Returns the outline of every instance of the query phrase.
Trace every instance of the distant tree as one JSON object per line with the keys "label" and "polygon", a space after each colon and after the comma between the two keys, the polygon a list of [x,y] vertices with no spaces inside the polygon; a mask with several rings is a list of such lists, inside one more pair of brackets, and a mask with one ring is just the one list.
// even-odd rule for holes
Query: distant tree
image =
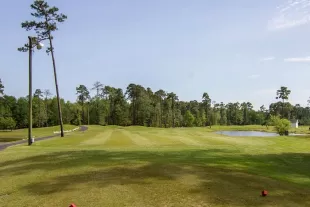
{"label": "distant tree", "polygon": [[3,86],[2,82],[0,78],[0,96],[3,96],[4,94],[4,84]]}
{"label": "distant tree", "polygon": [[0,117],[0,130],[4,130],[8,128],[5,127],[7,127],[6,118],[2,117]]}
{"label": "distant tree", "polygon": [[47,119],[46,120],[46,127],[48,127],[48,112],[49,114],[48,109],[49,111],[48,104],[48,100],[52,95],[52,94],[49,89],[45,89],[43,93],[44,97],[45,109]]}
{"label": "distant tree", "polygon": [[126,94],[131,104],[130,111],[131,111],[132,123],[134,125],[139,125],[143,126],[145,125],[149,125],[151,108],[153,108],[149,105],[153,102],[149,99],[151,98],[148,92],[143,86],[134,84],[129,84],[126,91]]}
{"label": "distant tree", "polygon": [[222,101],[219,105],[220,117],[220,125],[226,125],[227,123],[227,115],[225,105]]}
{"label": "distant tree", "polygon": [[220,111],[220,104],[215,101],[212,101],[213,106],[212,111],[211,120],[210,129],[212,125],[216,125],[219,124],[221,118]]}
{"label": "distant tree", "polygon": [[103,85],[103,84],[98,81],[96,81],[93,85],[93,86],[92,90],[96,90],[96,97],[99,97],[100,93],[101,89],[102,91]]}
{"label": "distant tree", "polygon": [[16,113],[15,120],[18,128],[24,128],[28,126],[28,115],[29,117],[28,110],[28,102],[27,98],[22,97],[18,99],[16,105]]}
{"label": "distant tree", "polygon": [[158,101],[159,103],[159,109],[160,107],[159,112],[160,112],[159,117],[160,117],[159,120],[159,126],[162,127],[163,127],[163,116],[164,118],[163,113],[164,108],[163,104],[164,100],[166,97],[166,92],[164,90],[160,89],[161,90],[156,91],[154,95],[155,95],[157,103]]}
{"label": "distant tree", "polygon": [[132,83],[128,85],[126,92],[126,94],[131,103],[131,108],[132,120],[132,124],[135,125],[137,124],[137,119],[138,113],[137,115],[138,109],[138,105],[137,100],[140,92],[139,89],[138,85]]}
{"label": "distant tree", "polygon": [[[33,20],[31,21],[26,21],[21,24],[22,28],[26,29],[26,31],[34,30],[37,36],[36,38],[39,43],[45,40],[49,40],[49,46],[46,51],[48,55],[51,53],[54,72],[54,75],[56,91],[58,111],[59,120],[61,129],[61,137],[64,137],[63,126],[60,99],[58,85],[55,60],[54,53],[53,41],[54,37],[53,37],[52,33],[58,30],[57,23],[63,23],[67,18],[67,16],[61,13],[59,13],[59,9],[56,7],[50,7],[45,0],[35,0],[33,4],[31,4],[31,9],[35,11],[30,14],[38,21]],[[32,46],[25,43],[24,47],[17,49],[20,51],[25,52],[31,49],[32,51]]]}
{"label": "distant tree", "polygon": [[109,112],[109,108],[108,101],[104,99],[100,99],[99,97],[94,97],[90,103],[90,122],[91,124],[100,125],[107,125],[107,119]]}
{"label": "distant tree", "polygon": [[84,107],[87,102],[88,101],[90,97],[90,93],[86,86],[85,85],[81,85],[77,87],[76,88],[76,93],[78,96],[77,101],[81,104],[82,108],[82,119],[84,124],[86,124],[85,112],[85,108]]}
{"label": "distant tree", "polygon": [[[243,111],[241,106],[240,103],[236,102],[237,103],[230,103],[226,104],[227,113],[227,124],[230,125],[239,125],[244,124],[244,111]],[[244,103],[245,110],[246,114],[246,117],[248,117],[248,107],[247,103]]]}
{"label": "distant tree", "polygon": [[266,108],[263,104],[261,107],[260,105],[260,111],[262,112],[266,112]]}
{"label": "distant tree", "polygon": [[45,89],[43,93],[43,94],[45,98],[45,100],[46,100],[52,96],[52,94],[49,89]]}
{"label": "distant tree", "polygon": [[41,89],[36,89],[34,95],[34,97],[42,98],[43,96],[43,91],[42,93]]}
{"label": "distant tree", "polygon": [[77,101],[78,99],[78,103],[79,101],[83,107],[83,104],[88,100],[90,96],[90,92],[89,91],[85,85],[81,85],[77,87],[76,88],[76,93],[78,96]]}
{"label": "distant tree", "polygon": [[244,102],[241,104],[241,108],[243,113],[243,125],[247,125],[250,124],[250,115],[253,108],[253,105],[249,102]]}
{"label": "distant tree", "polygon": [[[209,125],[210,123],[210,115],[212,115],[208,113],[210,113],[211,105],[211,99],[208,94],[209,93],[204,92],[206,93],[203,93],[202,100],[203,105],[205,109],[206,121],[207,122],[208,122]],[[205,126],[207,123],[204,123]]]}
{"label": "distant tree", "polygon": [[277,89],[277,93],[275,94],[277,94],[276,99],[282,99],[282,110],[281,114],[283,118],[284,116],[284,106],[285,108],[284,104],[285,100],[288,100],[289,98],[289,96],[291,92],[292,91],[287,88],[288,87],[281,86],[281,87],[278,91]]}
{"label": "distant tree", "polygon": [[201,110],[200,113],[200,118],[202,122],[202,125],[200,126],[204,127],[206,122],[207,122],[207,120],[206,115],[204,110]]}
{"label": "distant tree", "polygon": [[258,112],[259,113],[258,117],[259,121],[259,124],[268,126],[266,124],[267,117],[268,115],[268,111],[264,105],[263,105],[261,106],[260,107],[260,108]]}
{"label": "distant tree", "polygon": [[118,88],[119,89],[115,89],[114,94],[113,102],[115,103],[111,104],[115,107],[113,107],[112,116],[113,124],[115,125],[126,126],[130,124],[129,117],[129,108],[125,98],[125,96],[122,89]]}
{"label": "distant tree", "polygon": [[42,98],[44,97],[42,92],[41,89],[36,89],[34,94],[33,103],[33,113],[34,125],[38,126],[36,127],[40,127],[44,126],[44,122],[45,124],[47,120],[47,116],[46,107],[44,107],[43,99]]}
{"label": "distant tree", "polygon": [[175,118],[176,110],[175,105],[176,107],[176,103],[178,100],[178,96],[174,93],[168,93],[167,95],[167,99],[170,100],[171,100],[171,104],[172,118],[172,127],[175,127]]}
{"label": "distant tree", "polygon": [[291,92],[287,87],[281,86],[281,87],[278,91],[277,89],[277,94],[276,99],[282,99],[282,101],[283,103],[286,99],[287,101]]}
{"label": "distant tree", "polygon": [[102,103],[103,103],[101,99],[104,98],[104,97],[101,92],[103,91],[103,84],[98,81],[97,81],[93,84],[93,88],[90,89],[96,91],[96,95],[95,96],[91,101],[92,101],[91,106],[90,113],[94,115],[94,119],[92,119],[92,115],[90,118],[92,123],[93,122],[94,124],[105,125],[106,123],[105,119],[106,111],[106,105],[102,105]]}
{"label": "distant tree", "polygon": [[151,127],[149,126],[154,126],[155,120],[155,111],[154,94],[152,90],[149,87],[145,90],[144,91],[142,100],[143,104],[144,122],[143,120],[144,126]]}
{"label": "distant tree", "polygon": [[184,120],[186,128],[187,127],[192,127],[194,124],[195,118],[192,113],[188,110],[187,110],[184,116]]}

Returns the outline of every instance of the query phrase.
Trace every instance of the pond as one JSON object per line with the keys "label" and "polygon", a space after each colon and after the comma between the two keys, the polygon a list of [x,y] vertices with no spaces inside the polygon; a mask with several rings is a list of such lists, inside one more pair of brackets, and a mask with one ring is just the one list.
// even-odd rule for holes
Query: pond
{"label": "pond", "polygon": [[230,136],[237,136],[241,137],[239,136],[254,137],[274,137],[279,135],[276,133],[267,132],[251,131],[217,131],[219,132],[215,132],[218,134]]}

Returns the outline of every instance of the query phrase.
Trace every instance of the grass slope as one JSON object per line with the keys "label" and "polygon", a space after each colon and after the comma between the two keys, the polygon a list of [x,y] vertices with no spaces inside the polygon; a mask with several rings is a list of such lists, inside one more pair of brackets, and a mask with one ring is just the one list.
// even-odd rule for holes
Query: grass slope
{"label": "grass slope", "polygon": [[[205,128],[162,129],[138,127],[107,127],[91,126],[88,131],[70,134],[64,138],[59,138],[35,143],[32,147],[22,146],[10,148],[0,153],[0,206],[67,206],[72,202],[80,206],[245,206],[310,206],[310,139],[303,137],[286,137],[260,138],[230,137],[218,135]],[[260,192],[263,188],[270,191],[268,196],[264,198],[260,197]]]}
{"label": "grass slope", "polygon": [[[0,145],[1,143],[2,142],[8,142],[20,140],[29,138],[28,137],[28,129],[19,129],[21,130],[5,131],[0,131]],[[60,130],[59,126],[55,126],[53,127],[37,128],[33,128],[33,133],[32,131],[33,136],[37,137],[41,137],[53,135],[53,132],[56,131],[60,131]],[[64,125],[64,130],[71,130],[77,127],[78,126],[68,125]]]}

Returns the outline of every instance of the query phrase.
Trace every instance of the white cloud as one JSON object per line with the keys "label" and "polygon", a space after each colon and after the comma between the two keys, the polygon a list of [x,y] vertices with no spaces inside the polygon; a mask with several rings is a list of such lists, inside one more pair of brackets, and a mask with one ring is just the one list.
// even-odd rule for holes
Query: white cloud
{"label": "white cloud", "polygon": [[310,62],[310,56],[308,57],[303,57],[291,58],[287,58],[283,60],[286,62]]}
{"label": "white cloud", "polygon": [[275,57],[264,57],[266,58],[261,58],[260,61],[270,61],[275,59]]}
{"label": "white cloud", "polygon": [[260,75],[258,74],[254,74],[247,77],[251,79],[256,79],[260,77]]}
{"label": "white cloud", "polygon": [[277,7],[274,17],[269,21],[268,28],[272,30],[285,29],[291,28],[302,25],[310,23],[310,0],[287,0],[287,2],[281,6]]}

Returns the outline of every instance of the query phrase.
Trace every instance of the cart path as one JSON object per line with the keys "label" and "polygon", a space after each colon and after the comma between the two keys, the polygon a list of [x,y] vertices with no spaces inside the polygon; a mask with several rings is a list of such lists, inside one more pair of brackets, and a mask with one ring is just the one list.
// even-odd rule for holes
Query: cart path
{"label": "cart path", "polygon": [[[0,151],[2,151],[9,147],[21,144],[28,143],[28,139],[24,140],[19,141],[6,144],[0,145]],[[46,140],[57,137],[60,135],[58,134],[54,135],[45,137],[36,138],[35,141],[36,142]],[[89,128],[85,126],[80,126],[80,130],[78,131],[82,131],[82,132],[87,130]]]}

